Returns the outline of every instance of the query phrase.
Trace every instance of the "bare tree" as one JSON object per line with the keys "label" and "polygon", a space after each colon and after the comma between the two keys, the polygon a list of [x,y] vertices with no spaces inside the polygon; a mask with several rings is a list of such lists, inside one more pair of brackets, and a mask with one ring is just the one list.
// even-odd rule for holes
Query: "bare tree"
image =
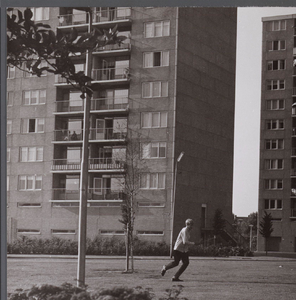
{"label": "bare tree", "polygon": [[144,160],[142,158],[141,147],[141,143],[143,139],[139,133],[132,130],[128,130],[127,141],[126,155],[125,166],[125,177],[124,186],[125,196],[121,207],[122,213],[122,217],[119,221],[124,225],[126,250],[126,265],[125,272],[134,272],[134,252],[133,254],[134,246],[134,225],[137,206],[137,202],[136,197],[140,190],[141,186],[141,174],[147,170]]}

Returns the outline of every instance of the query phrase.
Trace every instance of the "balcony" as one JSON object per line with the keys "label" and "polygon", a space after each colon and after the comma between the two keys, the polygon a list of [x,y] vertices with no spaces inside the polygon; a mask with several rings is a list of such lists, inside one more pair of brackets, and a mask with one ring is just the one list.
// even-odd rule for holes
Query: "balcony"
{"label": "balcony", "polygon": [[293,127],[292,130],[292,136],[296,136],[296,127]]}
{"label": "balcony", "polygon": [[[96,200],[107,201],[122,200],[124,199],[124,195],[123,191],[113,190],[109,188],[88,188],[87,200]],[[80,192],[77,188],[77,190],[70,190],[63,188],[53,188],[52,191],[52,200],[75,201],[76,199],[76,201],[80,199]]]}
{"label": "balcony", "polygon": [[90,141],[96,141],[103,140],[101,141],[112,140],[125,140],[127,136],[127,132],[123,130],[121,131],[117,129],[113,128],[108,128],[102,129],[104,128],[93,128],[91,129],[90,130]]}
{"label": "balcony", "polygon": [[116,68],[111,68],[97,69],[93,69],[92,72],[91,79],[92,77],[93,81],[108,81],[112,80],[114,81],[118,80],[122,80],[126,81],[129,80],[129,68],[125,67],[118,67]]}
{"label": "balcony", "polygon": [[291,169],[291,173],[290,171],[291,176],[296,176],[296,169]]}
{"label": "balcony", "polygon": [[292,91],[292,95],[295,96],[296,96],[296,87],[293,87]]}
{"label": "balcony", "polygon": [[[129,68],[125,67],[123,68],[117,67],[119,68],[111,68],[97,69],[93,69],[91,75],[92,81],[109,81],[116,82],[121,81],[125,82],[129,81],[130,78],[129,73]],[[60,75],[56,75],[55,78],[55,84],[58,85],[62,85],[66,86],[71,84],[66,79]]]}
{"label": "balcony", "polygon": [[[118,21],[129,20],[129,19],[131,15],[131,8],[123,7],[118,7],[120,8],[115,8],[102,10],[94,13],[93,18],[93,23],[97,23],[110,22]],[[72,14],[62,15],[58,16],[59,21],[59,25],[60,27],[78,25],[86,25],[88,22],[88,15],[86,12],[82,12],[78,14]]]}
{"label": "balcony", "polygon": [[94,111],[107,111],[122,110],[126,111],[128,108],[129,107],[128,102],[128,97],[118,97],[114,98],[105,98],[91,99],[91,110]]}
{"label": "balcony", "polygon": [[[130,51],[131,47],[130,40],[125,40],[125,42],[120,44],[121,45],[115,44],[111,44],[99,47],[94,50],[93,54],[95,55],[99,55],[100,53],[104,53],[104,55],[107,50],[107,52],[110,51],[110,52],[117,51],[126,52]],[[121,33],[117,34],[120,35],[120,34]]]}
{"label": "balcony", "polygon": [[83,106],[83,102],[80,98],[80,100],[70,100],[56,101],[55,104],[55,112],[58,113],[69,113],[73,114],[78,113],[83,113],[84,108]]}
{"label": "balcony", "polygon": [[59,141],[68,142],[73,142],[73,143],[77,142],[82,141],[83,137],[82,131],[81,133],[76,133],[75,131],[71,131],[66,129],[62,130],[55,130],[54,133],[54,141],[56,141],[61,142]]}
{"label": "balcony", "polygon": [[[125,163],[111,158],[91,158],[89,159],[89,163],[88,170],[91,171],[123,171],[125,168]],[[79,171],[81,170],[81,160],[79,159],[54,159],[51,168],[52,171],[64,172]]]}

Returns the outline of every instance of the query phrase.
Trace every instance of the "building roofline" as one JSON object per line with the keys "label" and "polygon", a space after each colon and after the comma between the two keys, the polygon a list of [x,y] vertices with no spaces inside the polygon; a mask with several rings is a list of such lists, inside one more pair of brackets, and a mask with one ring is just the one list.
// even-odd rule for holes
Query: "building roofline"
{"label": "building roofline", "polygon": [[291,19],[296,18],[296,14],[291,14],[293,15],[280,15],[276,16],[262,17],[262,22],[277,20]]}

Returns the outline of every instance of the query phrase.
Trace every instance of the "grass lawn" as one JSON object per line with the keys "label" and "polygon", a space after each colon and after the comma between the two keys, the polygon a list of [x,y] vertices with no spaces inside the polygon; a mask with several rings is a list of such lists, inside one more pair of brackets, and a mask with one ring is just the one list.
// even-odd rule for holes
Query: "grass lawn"
{"label": "grass lawn", "polygon": [[[204,299],[208,300],[223,299],[231,300],[244,299],[249,300],[278,299],[289,300],[296,299],[296,260],[276,258],[256,258],[236,258],[211,259],[191,258],[189,267],[181,277],[185,281],[180,283],[183,287],[182,296],[194,300]],[[89,290],[119,286],[152,288],[157,297],[165,295],[165,290],[177,285],[176,282],[171,282],[171,278],[177,268],[169,270],[163,278],[160,274],[161,266],[169,262],[169,258],[145,259],[135,259],[135,274],[122,274],[125,264],[124,258],[116,259],[91,258],[86,261],[86,282]],[[65,282],[76,284],[77,260],[73,258],[29,258],[8,258],[7,285],[8,294],[19,288],[27,289],[36,284],[45,284],[60,285]]]}

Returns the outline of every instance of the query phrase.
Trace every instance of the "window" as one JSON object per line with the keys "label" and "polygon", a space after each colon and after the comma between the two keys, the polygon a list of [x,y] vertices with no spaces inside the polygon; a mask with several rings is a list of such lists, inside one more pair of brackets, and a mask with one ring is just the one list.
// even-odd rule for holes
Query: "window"
{"label": "window", "polygon": [[7,148],[7,162],[10,162],[10,157],[11,149],[9,148]]}
{"label": "window", "polygon": [[266,103],[266,109],[269,110],[283,110],[285,107],[285,100],[281,99],[277,99],[275,100],[267,100]]}
{"label": "window", "polygon": [[146,82],[142,83],[142,94],[144,98],[163,97],[167,97],[168,95],[168,82],[164,82],[157,81],[153,82]]}
{"label": "window", "polygon": [[22,234],[40,234],[40,230],[36,229],[17,229],[17,233]]}
{"label": "window", "polygon": [[31,8],[31,9],[33,13],[33,20],[37,21],[44,20],[49,20],[49,7],[35,7]]}
{"label": "window", "polygon": [[264,204],[264,208],[267,209],[282,209],[282,200],[276,199],[265,199]]}
{"label": "window", "polygon": [[124,231],[122,230],[100,230],[100,234],[103,235],[124,235]]}
{"label": "window", "polygon": [[45,104],[46,98],[46,90],[30,90],[28,91],[24,91],[23,94],[23,104],[26,105],[32,105]]}
{"label": "window", "polygon": [[140,179],[140,188],[143,189],[165,189],[165,173],[142,173]]}
{"label": "window", "polygon": [[286,41],[284,40],[277,40],[275,41],[267,41],[267,49],[268,51],[272,51],[285,50],[286,48]]}
{"label": "window", "polygon": [[267,61],[267,70],[284,70],[286,67],[286,61],[284,60],[275,60],[273,61]]}
{"label": "window", "polygon": [[142,128],[154,128],[167,127],[167,112],[143,112],[141,115],[141,124]]}
{"label": "window", "polygon": [[286,30],[286,20],[275,20],[277,21],[273,21],[269,23],[270,27],[270,30],[273,31],[279,31]]}
{"label": "window", "polygon": [[160,21],[156,22],[149,22],[144,24],[144,36],[147,38],[160,37],[165,36],[169,36],[170,34],[170,21]]}
{"label": "window", "polygon": [[45,120],[42,118],[35,118],[33,119],[22,119],[21,122],[21,133],[43,133],[44,131],[44,124]]}
{"label": "window", "polygon": [[275,190],[282,189],[283,187],[283,180],[281,179],[265,179],[264,181],[264,185],[266,190]]}
{"label": "window", "polygon": [[270,170],[283,169],[283,159],[266,159],[265,162],[265,169]]}
{"label": "window", "polygon": [[43,161],[43,147],[20,147],[20,162],[30,162]]}
{"label": "window", "polygon": [[13,99],[14,93],[12,92],[7,92],[7,106],[13,106]]}
{"label": "window", "polygon": [[269,140],[265,140],[265,149],[269,150],[284,149],[284,140],[282,139],[267,139]]}
{"label": "window", "polygon": [[157,142],[155,143],[143,143],[142,146],[142,157],[143,159],[156,158],[165,158],[166,156],[166,142]]}
{"label": "window", "polygon": [[268,80],[267,83],[267,90],[280,90],[285,89],[285,80]]}
{"label": "window", "polygon": [[169,66],[169,51],[158,51],[156,52],[145,52],[143,55],[143,67],[146,68],[156,67],[165,66]]}
{"label": "window", "polygon": [[12,132],[12,120],[7,120],[7,134],[11,134]]}
{"label": "window", "polygon": [[12,67],[8,66],[7,69],[7,79],[11,79],[15,78],[15,70],[16,70],[15,66]]}
{"label": "window", "polygon": [[275,130],[284,129],[284,120],[280,119],[281,120],[266,120],[266,129],[269,130]]}
{"label": "window", "polygon": [[41,207],[41,203],[32,203],[18,202],[17,205],[18,207],[25,208],[32,208]]}
{"label": "window", "polygon": [[138,207],[165,207],[165,204],[164,203],[156,202],[138,202]]}
{"label": "window", "polygon": [[31,190],[41,190],[42,184],[42,175],[19,175],[19,183],[18,181],[20,191]]}
{"label": "window", "polygon": [[76,233],[75,230],[68,230],[56,229],[52,229],[51,232],[53,234],[74,234]]}
{"label": "window", "polygon": [[137,233],[139,235],[162,235],[165,233],[162,231],[154,231],[142,230],[138,230]]}

